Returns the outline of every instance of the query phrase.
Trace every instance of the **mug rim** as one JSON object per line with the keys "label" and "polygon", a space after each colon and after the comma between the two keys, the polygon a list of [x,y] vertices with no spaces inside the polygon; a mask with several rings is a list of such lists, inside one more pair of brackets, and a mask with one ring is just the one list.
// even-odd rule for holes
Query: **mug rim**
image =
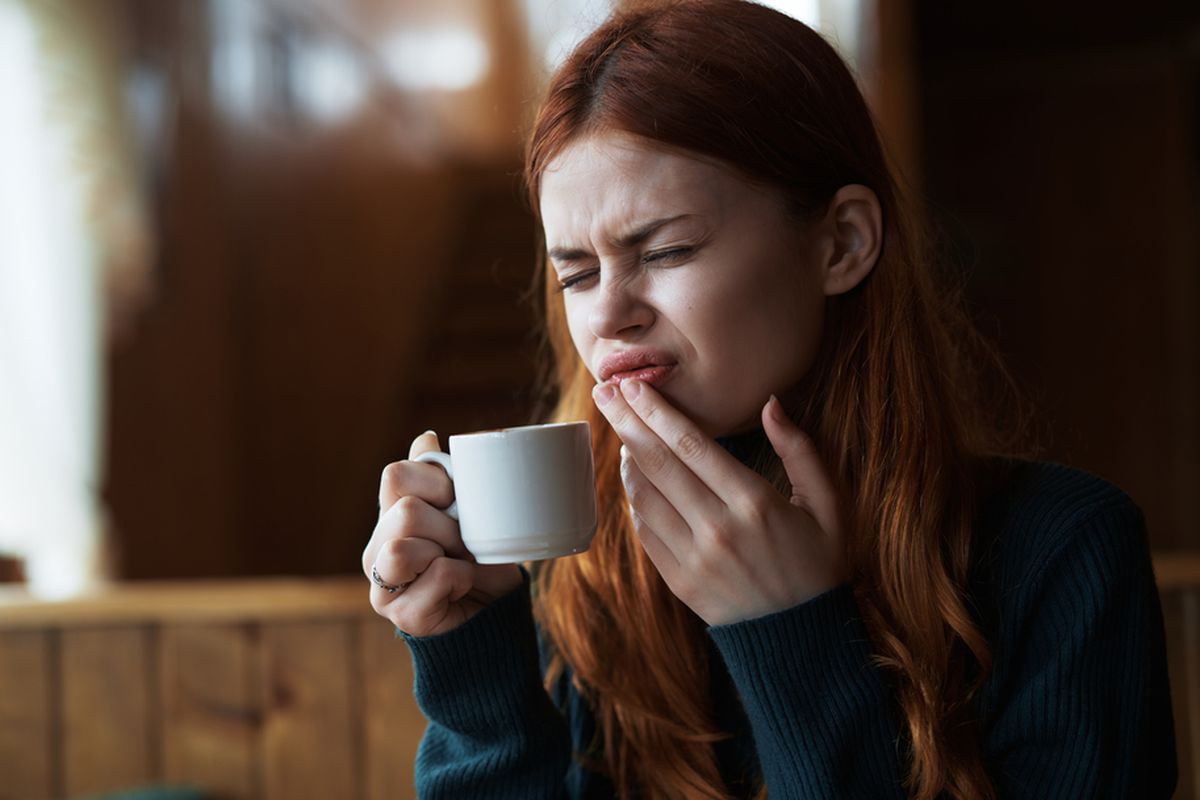
{"label": "mug rim", "polygon": [[516,433],[573,426],[590,426],[588,420],[572,420],[567,421],[548,423],[536,423],[527,425],[508,427],[496,430],[487,430],[454,434],[450,436],[449,440],[468,438],[501,437]]}

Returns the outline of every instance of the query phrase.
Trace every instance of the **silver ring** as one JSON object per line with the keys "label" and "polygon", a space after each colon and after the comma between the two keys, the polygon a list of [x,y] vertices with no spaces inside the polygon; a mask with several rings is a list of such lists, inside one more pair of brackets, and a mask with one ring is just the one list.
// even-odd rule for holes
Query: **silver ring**
{"label": "silver ring", "polygon": [[380,576],[374,564],[371,573],[371,580],[378,586],[388,592],[394,594],[398,592],[403,592],[411,583],[411,581],[395,585],[387,584]]}

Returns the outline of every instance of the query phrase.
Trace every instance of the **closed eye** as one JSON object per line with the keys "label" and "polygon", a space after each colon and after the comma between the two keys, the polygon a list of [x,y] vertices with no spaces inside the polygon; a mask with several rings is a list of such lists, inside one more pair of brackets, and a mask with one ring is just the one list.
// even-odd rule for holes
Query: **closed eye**
{"label": "closed eye", "polygon": [[[644,264],[661,263],[672,263],[680,261],[691,255],[695,248],[691,247],[677,247],[645,254],[640,261]],[[592,269],[560,281],[555,290],[559,291],[570,290],[584,281],[589,279],[597,274],[599,270]]]}
{"label": "closed eye", "polygon": [[598,273],[598,270],[591,270],[566,279],[559,282],[557,291],[569,290],[577,284],[585,280]]}
{"label": "closed eye", "polygon": [[642,263],[649,263],[661,261],[673,261],[678,260],[689,255],[693,252],[693,248],[689,247],[680,247],[649,253],[642,257]]}

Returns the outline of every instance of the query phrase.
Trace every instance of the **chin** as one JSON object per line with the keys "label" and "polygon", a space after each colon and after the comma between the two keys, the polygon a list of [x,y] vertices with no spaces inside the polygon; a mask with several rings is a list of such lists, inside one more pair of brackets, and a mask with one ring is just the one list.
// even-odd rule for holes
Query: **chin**
{"label": "chin", "polygon": [[737,423],[727,420],[706,420],[693,418],[693,420],[705,435],[710,438],[729,437],[745,431],[751,430],[752,426],[742,423]]}

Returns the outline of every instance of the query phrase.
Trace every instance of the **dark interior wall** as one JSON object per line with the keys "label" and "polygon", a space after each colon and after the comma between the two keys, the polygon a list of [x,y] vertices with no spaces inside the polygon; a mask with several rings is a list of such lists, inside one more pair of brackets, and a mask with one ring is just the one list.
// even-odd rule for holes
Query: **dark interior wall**
{"label": "dark interior wall", "polygon": [[448,433],[524,422],[533,367],[528,304],[521,302],[532,260],[533,225],[516,190],[517,142],[478,161],[448,158],[418,162],[403,157],[389,137],[404,135],[405,108],[386,108],[334,131],[314,131],[263,110],[264,123],[243,124],[219,113],[207,75],[213,47],[202,5],[133,1],[128,4],[140,61],[167,76],[172,116],[155,185],[160,241],[155,298],[134,323],[135,334],[108,357],[106,500],[112,510],[120,575],[126,578],[353,573],[375,521],[379,475],[386,463],[406,457],[410,440],[428,427]]}
{"label": "dark interior wall", "polygon": [[1197,345],[1200,340],[1200,253],[1196,231],[1200,216],[1200,4],[1160,0],[1136,5],[1055,3],[1004,5],[929,1],[917,3],[916,32],[925,186],[934,219],[970,275],[969,289],[982,325],[994,336],[1038,404],[1050,435],[1046,456],[1101,474],[1124,488],[1146,511],[1152,545],[1159,548],[1200,547]]}

